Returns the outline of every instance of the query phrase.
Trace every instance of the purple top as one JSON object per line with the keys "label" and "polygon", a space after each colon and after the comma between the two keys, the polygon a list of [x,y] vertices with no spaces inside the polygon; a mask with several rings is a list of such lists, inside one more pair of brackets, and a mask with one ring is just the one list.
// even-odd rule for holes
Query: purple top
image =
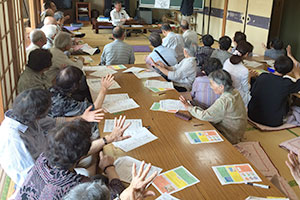
{"label": "purple top", "polygon": [[215,94],[213,90],[211,89],[210,84],[209,78],[206,76],[199,76],[201,77],[197,77],[194,82],[192,88],[191,95],[194,101],[200,106],[206,109],[207,108],[211,106],[220,96],[220,95]]}
{"label": "purple top", "polygon": [[85,182],[91,180],[87,177],[83,176],[70,171],[50,166],[49,162],[43,153],[37,158],[35,164],[29,172],[27,177],[15,199],[16,200],[26,199],[43,200],[59,200],[69,192],[71,188],[81,183],[81,182]]}

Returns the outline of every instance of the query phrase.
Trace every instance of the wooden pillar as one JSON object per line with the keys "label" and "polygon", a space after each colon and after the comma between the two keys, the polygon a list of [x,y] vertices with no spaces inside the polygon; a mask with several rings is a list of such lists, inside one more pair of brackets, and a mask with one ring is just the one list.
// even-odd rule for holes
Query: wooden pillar
{"label": "wooden pillar", "polygon": [[225,34],[226,28],[227,16],[228,8],[228,4],[229,0],[225,0],[224,5],[223,21],[222,26],[222,36],[226,35]]}
{"label": "wooden pillar", "polygon": [[3,97],[2,91],[1,80],[0,83],[0,122],[1,124],[4,119],[4,112]]}
{"label": "wooden pillar", "polygon": [[38,9],[38,4],[37,0],[29,0],[29,6],[30,16],[30,20],[31,28],[34,29],[36,28],[40,20],[39,19],[40,17],[38,13],[39,7]]}

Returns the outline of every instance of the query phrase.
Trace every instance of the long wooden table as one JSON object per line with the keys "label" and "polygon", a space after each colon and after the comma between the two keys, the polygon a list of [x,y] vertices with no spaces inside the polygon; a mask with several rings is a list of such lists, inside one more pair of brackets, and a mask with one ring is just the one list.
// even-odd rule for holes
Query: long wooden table
{"label": "long wooden table", "polygon": [[[187,139],[184,132],[201,130],[210,130],[215,129],[211,124],[194,118],[190,121],[185,121],[176,117],[175,114],[149,110],[153,102],[157,102],[163,99],[178,99],[179,93],[174,90],[167,91],[165,94],[159,95],[142,86],[144,81],[137,78],[131,73],[121,73],[122,70],[113,76],[122,88],[119,89],[109,90],[108,94],[119,93],[128,93],[140,106],[140,108],[126,111],[120,114],[127,115],[127,119],[142,119],[144,126],[151,126],[150,131],[159,138],[152,142],[126,153],[110,144],[104,148],[105,153],[116,158],[121,156],[128,155],[140,160],[144,160],[163,169],[163,172],[177,167],[182,165],[201,181],[199,183],[173,194],[177,198],[186,200],[217,199],[228,199],[233,200],[244,199],[250,196],[256,196],[263,197],[270,196],[283,197],[284,195],[273,185],[252,165],[251,165],[263,181],[262,184],[270,185],[270,189],[264,189],[243,184],[230,185],[222,186],[212,169],[212,166],[234,164],[250,163],[245,157],[243,157],[223,136],[224,142],[207,144],[192,145]],[[106,136],[102,132],[104,125],[104,120],[99,125],[101,136]],[[107,113],[105,119],[112,119],[118,115]],[[156,191],[156,197],[160,195],[158,191],[151,185],[150,189]],[[145,65],[125,65],[128,67],[132,66],[145,67]],[[193,126],[197,124],[204,124],[200,126]],[[153,78],[155,79],[164,80],[161,78]]]}

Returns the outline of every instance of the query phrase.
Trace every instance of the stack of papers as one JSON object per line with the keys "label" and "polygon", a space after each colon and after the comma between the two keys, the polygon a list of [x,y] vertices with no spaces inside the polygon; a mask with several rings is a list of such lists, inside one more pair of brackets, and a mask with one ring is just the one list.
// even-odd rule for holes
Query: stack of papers
{"label": "stack of papers", "polygon": [[107,94],[105,97],[103,104],[105,104],[118,101],[122,100],[129,99],[129,95],[126,93],[122,93],[118,94]]}
{"label": "stack of papers", "polygon": [[153,91],[154,92],[166,91],[167,90],[174,89],[173,82],[162,81],[156,80],[146,80],[145,84],[144,82],[145,87],[146,87]]}
{"label": "stack of papers", "polygon": [[153,141],[157,139],[157,137],[150,132],[147,128],[143,127],[138,129],[132,130],[127,130],[124,132],[124,136],[131,136],[131,137],[127,139],[122,141],[114,142],[113,143],[114,146],[119,148],[126,152],[130,151],[143,145]]}
{"label": "stack of papers", "polygon": [[133,109],[140,107],[134,100],[130,98],[130,99],[121,100],[114,102],[107,103],[102,106],[104,109],[110,113],[116,113],[128,110]]}
{"label": "stack of papers", "polygon": [[131,25],[131,27],[141,28],[145,26],[142,25]]}
{"label": "stack of papers", "polygon": [[161,108],[161,104],[158,102],[154,102],[151,107],[150,110],[155,111],[160,111],[172,113],[176,113],[178,111],[176,110],[164,110]]}
{"label": "stack of papers", "polygon": [[243,60],[245,61],[243,61],[245,65],[249,67],[256,68],[262,65],[263,64],[255,61]]}
{"label": "stack of papers", "polygon": [[130,73],[128,72],[137,73],[143,71],[145,71],[145,68],[135,67],[130,67],[132,68],[128,68],[128,69],[123,71],[123,73]]}
{"label": "stack of papers", "polygon": [[161,194],[167,193],[170,194],[177,192],[195,184],[199,182],[200,182],[197,178],[190,173],[187,169],[182,166],[179,167],[171,170],[170,170],[161,174],[155,178],[152,184]]}
{"label": "stack of papers", "polygon": [[239,164],[235,165],[230,165],[216,166],[212,167],[212,168],[219,180],[222,185],[233,184],[244,183],[255,182],[259,182],[263,181],[260,178],[249,164]]}
{"label": "stack of papers", "polygon": [[87,64],[94,62],[94,60],[89,56],[82,56],[84,59],[84,63],[88,63]]}
{"label": "stack of papers", "polygon": [[[119,174],[120,178],[120,180],[125,182],[130,183],[132,179],[132,166],[134,162],[136,165],[136,171],[138,172],[141,166],[141,161],[129,156],[125,156],[123,157],[119,157],[114,163],[117,174]],[[146,178],[146,179],[151,176],[151,175],[157,171],[159,175],[159,173],[163,170],[162,169],[154,166],[152,166]],[[145,163],[144,168],[145,170],[148,164],[146,164]]]}
{"label": "stack of papers", "polygon": [[97,50],[97,48],[93,48],[87,44],[84,44],[81,48],[82,51],[91,55],[93,55]]}
{"label": "stack of papers", "polygon": [[109,17],[98,17],[97,20],[99,22],[110,22]]}
{"label": "stack of papers", "polygon": [[117,73],[118,72],[114,70],[105,66],[99,66],[99,68],[94,72],[90,74],[90,75],[98,77],[105,77],[105,76]]}
{"label": "stack of papers", "polygon": [[203,131],[185,132],[186,137],[187,137],[191,144],[211,143],[219,142],[223,141],[223,140],[219,134],[214,130],[203,130]]}
{"label": "stack of papers", "polygon": [[[95,93],[98,93],[100,91],[101,87],[101,79],[87,79],[87,83],[90,89],[91,90]],[[109,87],[109,91],[111,89],[116,89],[121,88],[119,84],[115,81],[113,81],[113,84]]]}
{"label": "stack of papers", "polygon": [[166,99],[164,100],[160,100],[161,109],[166,110],[187,110],[184,106],[180,100]]}
{"label": "stack of papers", "polygon": [[108,67],[115,70],[123,69],[127,69],[127,67],[123,65],[111,65],[109,66]]}
{"label": "stack of papers", "polygon": [[140,79],[146,78],[159,77],[160,77],[160,74],[157,73],[153,71],[142,71],[138,72],[133,72],[136,77]]}
{"label": "stack of papers", "polygon": [[[125,127],[128,123],[132,123],[131,124],[128,128],[127,130],[134,130],[141,129],[143,127],[142,124],[142,120],[140,119],[128,119],[126,120],[125,121],[124,125]],[[103,132],[112,132],[114,127],[114,120],[105,120],[104,128]]]}

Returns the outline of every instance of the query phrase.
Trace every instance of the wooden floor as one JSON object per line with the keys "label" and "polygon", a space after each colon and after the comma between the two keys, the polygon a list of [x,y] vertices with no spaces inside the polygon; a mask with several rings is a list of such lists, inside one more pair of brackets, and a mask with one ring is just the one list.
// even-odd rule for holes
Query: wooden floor
{"label": "wooden floor", "polygon": [[[293,185],[293,178],[290,173],[289,170],[285,164],[285,160],[287,159],[287,151],[279,147],[279,144],[284,141],[300,136],[300,128],[296,128],[288,130],[269,132],[262,132],[252,126],[249,124],[245,135],[246,137],[246,141],[258,141],[264,149],[277,169],[279,170],[281,176],[282,176],[290,183],[300,200],[300,191],[297,185]],[[102,53],[104,45],[113,41],[108,38],[111,37],[111,30],[100,30],[99,34],[95,34],[92,30],[90,25],[87,25],[79,31],[86,34],[83,40],[93,47],[99,47]],[[147,34],[132,34],[132,36],[125,39],[125,42],[131,45],[150,45],[150,44],[147,38]],[[140,53],[135,53],[135,64],[141,64],[145,63],[144,58],[150,53],[142,52]],[[101,54],[92,56],[95,62],[92,64],[94,65],[99,64]],[[215,42],[214,46],[216,49],[219,45]]]}

